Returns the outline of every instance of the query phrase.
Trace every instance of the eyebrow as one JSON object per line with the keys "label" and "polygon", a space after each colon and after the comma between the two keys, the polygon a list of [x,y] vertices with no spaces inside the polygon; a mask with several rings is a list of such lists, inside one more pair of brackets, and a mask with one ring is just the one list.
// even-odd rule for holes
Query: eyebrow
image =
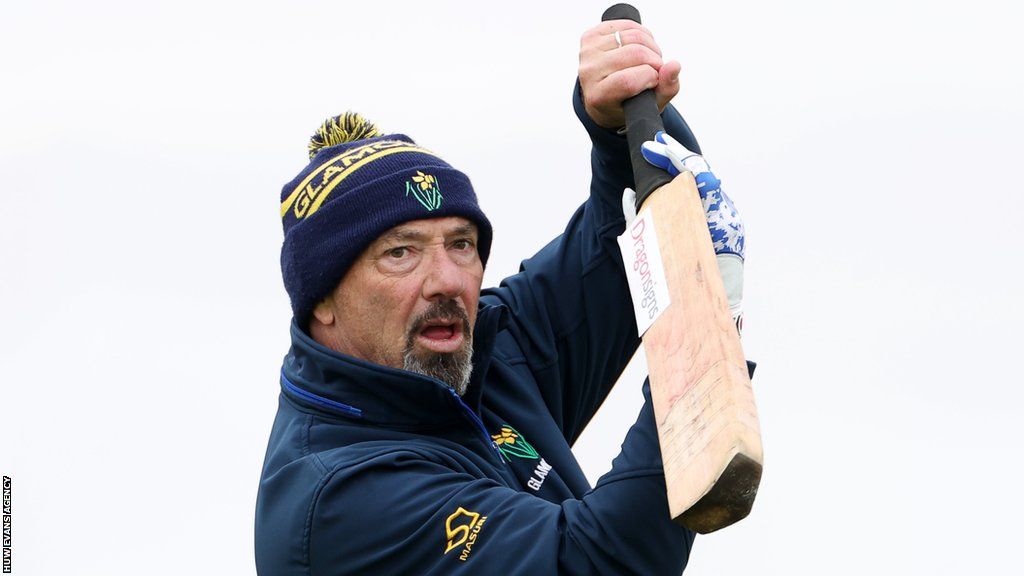
{"label": "eyebrow", "polygon": [[468,224],[462,224],[450,231],[448,235],[455,236],[463,236],[472,234],[474,232],[475,226],[467,223]]}
{"label": "eyebrow", "polygon": [[[414,229],[402,228],[397,228],[385,234],[384,238],[388,240],[403,241],[426,241],[431,235]],[[473,232],[475,227],[471,224],[466,223],[458,226],[445,232],[445,236],[464,236],[469,235]]]}
{"label": "eyebrow", "polygon": [[407,241],[421,241],[427,238],[428,235],[415,230],[403,229],[397,229],[389,232],[383,237],[388,240]]}

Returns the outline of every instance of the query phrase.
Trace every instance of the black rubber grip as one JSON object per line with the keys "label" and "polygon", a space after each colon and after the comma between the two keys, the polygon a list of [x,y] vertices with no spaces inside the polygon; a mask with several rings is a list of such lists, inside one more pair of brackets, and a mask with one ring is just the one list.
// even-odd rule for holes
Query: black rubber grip
{"label": "black rubber grip", "polygon": [[623,3],[619,3],[612,6],[607,9],[602,16],[602,21],[622,19],[626,19],[641,23],[639,11],[631,5]]}
{"label": "black rubber grip", "polygon": [[[638,212],[648,196],[655,190],[671,181],[672,177],[666,172],[648,163],[642,156],[641,147],[642,142],[653,140],[656,132],[665,130],[658,110],[656,96],[653,90],[648,89],[638,95],[623,101],[625,115],[627,140],[635,179],[636,205]],[[621,19],[628,19],[640,23],[640,14],[636,8],[628,4],[621,3],[612,6],[606,10],[602,16],[602,21]]]}

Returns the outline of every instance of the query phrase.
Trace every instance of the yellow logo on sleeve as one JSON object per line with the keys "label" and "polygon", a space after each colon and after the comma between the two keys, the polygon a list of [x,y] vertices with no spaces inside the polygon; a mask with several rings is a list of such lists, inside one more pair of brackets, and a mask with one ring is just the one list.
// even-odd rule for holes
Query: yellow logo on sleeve
{"label": "yellow logo on sleeve", "polygon": [[447,518],[445,525],[447,536],[447,545],[444,555],[457,548],[463,547],[459,557],[460,562],[467,560],[482,528],[488,517],[459,507],[455,512]]}
{"label": "yellow logo on sleeve", "polygon": [[511,461],[510,457],[513,456],[524,459],[538,459],[539,455],[535,448],[515,429],[506,424],[501,427],[500,431],[496,434],[492,435],[492,438],[499,448],[501,452],[507,460]]}

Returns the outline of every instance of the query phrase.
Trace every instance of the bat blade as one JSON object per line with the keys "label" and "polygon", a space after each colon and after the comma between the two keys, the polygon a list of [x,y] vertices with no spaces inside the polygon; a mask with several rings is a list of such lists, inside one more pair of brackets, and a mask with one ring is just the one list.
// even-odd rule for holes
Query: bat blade
{"label": "bat blade", "polygon": [[708,534],[748,516],[758,489],[763,459],[757,412],[745,359],[728,304],[699,196],[692,175],[686,171],[648,196],[644,205],[653,215],[671,303],[643,336],[668,492],[670,512],[675,520],[697,532]]}

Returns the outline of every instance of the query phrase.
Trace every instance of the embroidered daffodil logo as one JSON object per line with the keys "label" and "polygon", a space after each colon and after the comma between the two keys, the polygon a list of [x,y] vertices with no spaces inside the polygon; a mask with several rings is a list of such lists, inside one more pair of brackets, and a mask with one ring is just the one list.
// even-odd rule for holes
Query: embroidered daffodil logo
{"label": "embroidered daffodil logo", "polygon": [[417,170],[416,175],[406,182],[406,196],[412,195],[417,201],[429,211],[433,211],[440,207],[443,199],[437,178],[433,175]]}
{"label": "embroidered daffodil logo", "polygon": [[412,178],[413,181],[419,184],[420,189],[426,191],[430,189],[434,185],[435,181],[435,177],[432,175],[424,174],[423,172],[417,171],[417,175]]}
{"label": "embroidered daffodil logo", "polygon": [[502,428],[499,434],[493,435],[492,437],[499,446],[505,444],[515,444],[515,440],[520,436],[514,432],[508,426]]}
{"label": "embroidered daffodil logo", "polygon": [[503,455],[510,460],[510,456],[527,459],[536,459],[540,457],[534,447],[513,428],[507,425],[503,425],[497,434],[492,435],[492,438]]}

